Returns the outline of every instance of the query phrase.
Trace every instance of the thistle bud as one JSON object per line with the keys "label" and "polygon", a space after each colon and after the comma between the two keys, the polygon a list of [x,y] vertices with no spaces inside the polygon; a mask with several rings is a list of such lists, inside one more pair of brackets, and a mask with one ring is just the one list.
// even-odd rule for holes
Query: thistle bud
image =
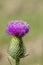
{"label": "thistle bud", "polygon": [[12,37],[9,49],[8,50],[8,55],[9,53],[11,57],[15,59],[18,58],[22,58],[24,56],[25,50],[23,45],[22,38],[20,38],[15,36],[13,37]]}
{"label": "thistle bud", "polygon": [[29,25],[23,21],[19,20],[14,20],[16,21],[10,21],[12,22],[8,23],[6,30],[6,32],[10,35],[12,35],[12,37],[8,51],[8,53],[11,57],[17,61],[18,61],[17,63],[16,61],[16,65],[20,65],[18,63],[20,61],[17,60],[20,60],[20,58],[23,58],[25,54],[25,49],[23,43],[22,37],[27,33],[29,32]]}

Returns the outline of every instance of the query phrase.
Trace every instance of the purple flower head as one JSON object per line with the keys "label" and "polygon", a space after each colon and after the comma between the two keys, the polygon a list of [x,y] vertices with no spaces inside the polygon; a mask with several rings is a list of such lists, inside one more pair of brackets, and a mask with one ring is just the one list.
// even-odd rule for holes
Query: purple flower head
{"label": "purple flower head", "polygon": [[12,21],[9,23],[8,24],[6,28],[6,31],[9,35],[18,36],[20,37],[21,35],[21,37],[25,35],[25,34],[29,32],[29,28],[30,28],[28,24],[26,22],[19,20],[14,20],[16,21]]}

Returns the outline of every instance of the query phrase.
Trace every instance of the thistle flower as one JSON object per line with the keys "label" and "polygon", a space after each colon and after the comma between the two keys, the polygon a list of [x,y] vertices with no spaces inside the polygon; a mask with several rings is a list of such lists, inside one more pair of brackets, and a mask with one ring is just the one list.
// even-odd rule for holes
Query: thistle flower
{"label": "thistle flower", "polygon": [[27,33],[29,32],[29,25],[25,22],[20,20],[16,20],[14,21],[10,21],[12,22],[8,23],[6,30],[6,31],[8,34],[13,36],[11,40],[11,41],[10,45],[8,49],[8,53],[14,60],[15,58],[16,64],[17,65],[19,65],[20,59],[21,57],[22,59],[25,55],[25,49],[23,43],[22,37]]}
{"label": "thistle flower", "polygon": [[28,33],[29,29],[29,25],[25,22],[20,20],[16,20],[14,21],[10,21],[12,22],[8,23],[6,30],[6,32],[10,35],[22,37],[23,36],[27,33]]}

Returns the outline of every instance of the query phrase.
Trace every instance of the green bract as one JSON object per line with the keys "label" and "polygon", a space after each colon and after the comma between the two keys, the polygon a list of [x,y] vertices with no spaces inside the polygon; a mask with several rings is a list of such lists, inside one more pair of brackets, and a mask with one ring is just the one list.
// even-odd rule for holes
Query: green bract
{"label": "green bract", "polygon": [[8,50],[8,55],[9,53],[11,57],[15,59],[19,58],[17,59],[19,59],[23,57],[25,52],[22,40],[23,39],[18,37],[14,36],[16,37],[12,37],[12,39],[10,43],[10,46]]}

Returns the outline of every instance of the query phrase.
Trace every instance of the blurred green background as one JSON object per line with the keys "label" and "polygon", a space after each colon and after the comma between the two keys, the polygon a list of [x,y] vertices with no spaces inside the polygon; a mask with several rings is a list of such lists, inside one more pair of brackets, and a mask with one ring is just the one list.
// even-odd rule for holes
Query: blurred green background
{"label": "blurred green background", "polygon": [[8,61],[7,62],[6,54],[7,48],[9,44],[11,37],[7,35],[5,31],[7,23],[12,20],[22,20],[27,21],[28,24],[29,22],[30,26],[30,31],[24,38],[23,36],[23,40],[26,46],[26,48],[31,49],[28,51],[30,54],[27,58],[21,59],[21,65],[43,65],[43,0],[0,0],[0,65],[10,65]]}

